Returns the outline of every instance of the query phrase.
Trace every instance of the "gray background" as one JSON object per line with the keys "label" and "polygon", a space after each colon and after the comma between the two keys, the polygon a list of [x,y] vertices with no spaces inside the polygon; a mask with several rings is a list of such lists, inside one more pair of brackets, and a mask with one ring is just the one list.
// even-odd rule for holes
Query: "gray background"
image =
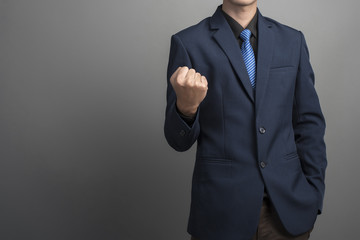
{"label": "gray background", "polygon": [[[178,153],[169,148],[163,136],[167,61],[171,34],[212,15],[221,0],[151,0],[135,1],[93,0],[0,0],[0,239],[119,239],[123,240],[162,239],[183,240],[188,238],[186,227],[189,208],[190,186],[194,157],[194,148],[186,153]],[[307,40],[316,77],[316,85],[328,126],[326,137],[328,152],[327,188],[323,215],[319,217],[312,239],[357,239],[359,211],[359,176],[360,162],[357,155],[359,147],[359,70],[359,1],[298,0],[259,1],[261,13],[303,31]]]}

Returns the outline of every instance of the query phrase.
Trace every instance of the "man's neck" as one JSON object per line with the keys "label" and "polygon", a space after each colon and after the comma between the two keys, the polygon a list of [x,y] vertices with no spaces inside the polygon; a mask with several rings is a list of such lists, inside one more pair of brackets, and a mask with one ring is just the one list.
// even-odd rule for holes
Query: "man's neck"
{"label": "man's neck", "polygon": [[257,1],[250,5],[242,6],[244,5],[238,5],[230,3],[230,1],[224,1],[222,6],[222,10],[230,16],[235,20],[244,28],[246,28],[252,19],[255,15],[257,10]]}

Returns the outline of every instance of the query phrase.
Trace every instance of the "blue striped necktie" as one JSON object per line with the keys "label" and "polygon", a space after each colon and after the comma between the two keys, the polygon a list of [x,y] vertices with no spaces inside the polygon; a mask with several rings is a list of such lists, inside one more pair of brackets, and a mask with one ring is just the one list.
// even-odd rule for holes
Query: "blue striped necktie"
{"label": "blue striped necktie", "polygon": [[251,31],[247,29],[246,29],[241,32],[240,36],[243,41],[241,48],[241,51],[245,64],[250,80],[252,87],[255,88],[256,82],[256,66],[254,52],[251,46],[250,41]]}

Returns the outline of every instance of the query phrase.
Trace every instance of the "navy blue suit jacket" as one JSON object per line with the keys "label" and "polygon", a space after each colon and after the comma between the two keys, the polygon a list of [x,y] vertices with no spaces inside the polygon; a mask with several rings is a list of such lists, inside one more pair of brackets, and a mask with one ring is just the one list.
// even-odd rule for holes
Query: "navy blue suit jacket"
{"label": "navy blue suit jacket", "polygon": [[[259,14],[258,19],[258,46],[256,91],[252,89],[237,40],[223,15],[220,6],[213,16],[172,36],[167,78],[168,82],[166,115],[164,128],[167,141],[176,151],[187,151],[197,140],[197,150],[192,185],[191,207],[188,228],[189,233],[203,240],[231,240],[250,239],[255,232],[258,224],[263,195],[266,190],[277,213],[288,232],[294,235],[303,233],[311,229],[322,206],[324,191],[324,176],[327,163],[324,140],[325,123],[314,86],[314,75],[309,60],[309,53],[302,33]],[[171,75],[180,66],[189,66],[206,77],[208,81],[208,91],[206,97],[199,107],[194,124],[190,127],[185,123],[176,110],[176,95],[169,81]]]}

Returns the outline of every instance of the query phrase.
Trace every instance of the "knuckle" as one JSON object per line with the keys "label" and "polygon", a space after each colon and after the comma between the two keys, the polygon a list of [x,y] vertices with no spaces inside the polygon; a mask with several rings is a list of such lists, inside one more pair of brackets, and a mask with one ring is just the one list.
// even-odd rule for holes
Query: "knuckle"
{"label": "knuckle", "polygon": [[205,77],[202,79],[202,82],[205,83],[203,84],[207,86],[208,84],[208,82]]}
{"label": "knuckle", "polygon": [[184,78],[182,82],[181,80],[181,86],[184,87],[190,87],[191,85],[191,84],[188,80],[187,78]]}
{"label": "knuckle", "polygon": [[185,87],[185,84],[183,82],[179,82],[177,85],[180,87]]}
{"label": "knuckle", "polygon": [[188,87],[192,88],[196,87],[196,82],[190,81],[188,83]]}
{"label": "knuckle", "polygon": [[179,72],[182,73],[186,73],[188,71],[188,67],[184,66],[185,67],[180,67],[180,68]]}

